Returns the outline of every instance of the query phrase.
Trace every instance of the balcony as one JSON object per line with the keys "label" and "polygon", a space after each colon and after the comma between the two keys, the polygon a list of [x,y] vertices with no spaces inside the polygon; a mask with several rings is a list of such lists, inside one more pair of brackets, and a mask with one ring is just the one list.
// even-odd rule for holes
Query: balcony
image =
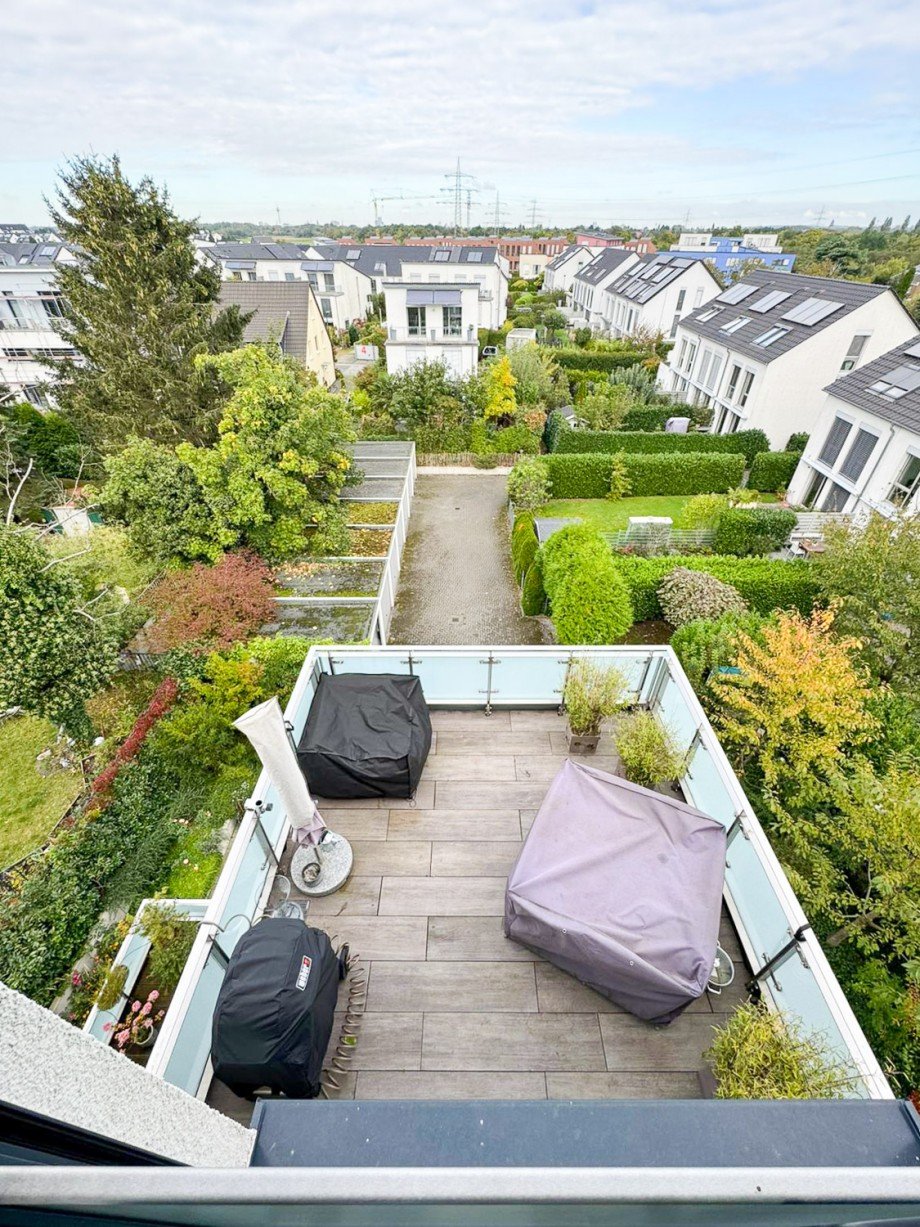
{"label": "balcony", "polygon": [[[634,701],[662,714],[687,750],[688,768],[680,783],[684,798],[726,826],[729,835],[721,942],[737,965],[735,983],[722,997],[706,995],[665,1030],[640,1022],[503,937],[500,916],[506,875],[548,784],[567,753],[558,699],[572,654],[562,648],[311,648],[286,712],[296,739],[304,726],[318,677],[324,672],[415,672],[422,680],[437,736],[415,802],[320,802],[328,824],[355,842],[355,869],[345,889],[311,904],[308,921],[347,941],[370,969],[368,1008],[353,1064],[340,1093],[360,1099],[460,1098],[585,1099],[688,1098],[698,1093],[696,1076],[715,1025],[743,998],[745,982],[781,951],[783,957],[759,978],[766,1000],[824,1035],[855,1073],[858,1098],[891,1099],[890,1089],[811,930],[804,914],[673,653],[664,647],[580,648],[573,653],[621,668],[634,688]],[[239,936],[264,910],[279,862],[283,872],[291,853],[289,822],[264,773],[252,796],[265,804],[261,827],[250,810],[243,819],[147,1068],[195,1095],[208,1093],[210,1020],[227,957]],[[215,1082],[208,1102],[247,1119],[249,1110]],[[592,760],[602,769],[614,766],[610,743]]]}
{"label": "balcony", "polygon": [[452,345],[469,344],[478,345],[477,329],[471,325],[454,331],[435,327],[426,328],[400,327],[393,326],[388,327],[387,343],[408,344],[445,344]]}

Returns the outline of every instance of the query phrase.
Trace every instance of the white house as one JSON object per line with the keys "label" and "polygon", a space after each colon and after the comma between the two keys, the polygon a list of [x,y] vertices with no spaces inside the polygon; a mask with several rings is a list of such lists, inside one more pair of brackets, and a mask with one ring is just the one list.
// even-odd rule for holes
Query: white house
{"label": "white house", "polygon": [[383,286],[387,317],[386,364],[389,373],[399,373],[420,362],[441,361],[456,376],[472,375],[478,367],[478,333],[480,310],[480,287],[477,281],[424,280],[414,281],[384,281]]}
{"label": "white house", "polygon": [[669,339],[675,338],[680,321],[696,308],[710,301],[721,291],[721,285],[704,262],[670,253],[660,253],[638,259],[606,285],[602,293],[604,301],[601,307],[605,328],[613,337],[627,337],[639,331],[660,334]]}
{"label": "white house", "polygon": [[920,340],[915,337],[834,381],[830,386],[807,445],[789,486],[788,501],[811,509],[849,513],[860,522],[874,511],[889,517],[904,511],[920,511]]}
{"label": "white house", "polygon": [[27,401],[39,407],[46,407],[50,403],[43,385],[52,377],[46,361],[74,356],[75,352],[58,331],[63,312],[61,296],[57,287],[56,265],[75,261],[72,253],[60,243],[31,243],[0,243],[0,386],[8,389],[7,399]]}
{"label": "white house", "polygon": [[792,432],[812,432],[825,400],[825,387],[839,375],[871,360],[918,334],[918,328],[892,290],[885,286],[757,269],[680,322],[668,362],[659,368],[658,383],[678,400],[714,406],[711,430],[718,434],[759,427],[767,434],[772,448],[783,448]]}
{"label": "white house", "polygon": [[544,292],[554,291],[563,292],[568,296],[572,295],[575,275],[591,261],[604,248],[573,244],[549,261],[545,269],[543,287]]}
{"label": "white house", "polygon": [[[605,310],[608,300],[605,292],[608,286],[639,262],[639,257],[632,251],[613,247],[602,249],[594,258],[575,273],[571,293],[571,304],[577,316],[584,316],[584,324],[598,331],[606,329],[608,322],[605,316]],[[576,318],[573,323],[577,324],[581,321]]]}
{"label": "white house", "polygon": [[551,258],[547,252],[522,252],[519,258],[517,276],[526,280],[534,280],[544,272]]}
{"label": "white house", "polygon": [[401,279],[410,282],[474,283],[478,292],[477,327],[485,329],[499,329],[507,317],[507,296],[510,273],[508,260],[493,246],[451,245],[426,247],[414,246],[402,250],[411,254],[404,254],[401,259]]}

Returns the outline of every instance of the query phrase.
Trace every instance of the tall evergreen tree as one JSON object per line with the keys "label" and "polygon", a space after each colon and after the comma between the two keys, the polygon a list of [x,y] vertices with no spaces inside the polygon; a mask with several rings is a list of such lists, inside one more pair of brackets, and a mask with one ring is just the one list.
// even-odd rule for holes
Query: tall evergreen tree
{"label": "tall evergreen tree", "polygon": [[214,438],[220,404],[217,384],[200,379],[193,362],[197,355],[236,348],[246,321],[237,308],[215,310],[220,288],[219,275],[199,265],[190,239],[196,225],[175,215],[167,194],[147,176],[134,185],[124,175],[117,155],[110,159],[76,158],[61,172],[56,204],[48,203],[56,229],[79,253],[77,263],[58,266],[58,285],[64,297],[62,330],[81,360],[56,363],[56,399],[90,444],[102,452],[115,451],[131,433],[162,442],[208,442]]}

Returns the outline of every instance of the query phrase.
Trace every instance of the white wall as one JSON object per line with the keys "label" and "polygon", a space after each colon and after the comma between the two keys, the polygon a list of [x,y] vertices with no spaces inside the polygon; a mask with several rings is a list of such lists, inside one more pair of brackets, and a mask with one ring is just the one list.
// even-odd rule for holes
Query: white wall
{"label": "white wall", "polygon": [[[474,282],[449,282],[445,279],[438,282],[418,282],[413,285],[390,281],[384,284],[387,320],[386,365],[389,373],[398,373],[421,361],[441,361],[451,371],[462,377],[476,372],[478,364],[479,284]],[[461,323],[459,337],[445,333],[443,325],[443,307],[433,303],[426,306],[425,336],[410,336],[407,297],[410,288],[452,290],[460,293]]]}
{"label": "white wall", "polygon": [[440,264],[427,259],[419,262],[403,261],[401,280],[420,283],[459,284],[475,284],[479,293],[477,304],[477,328],[499,329],[507,317],[508,263],[504,257],[496,256],[495,262],[486,263],[464,262]]}
{"label": "white wall", "polygon": [[[51,380],[52,372],[42,363],[40,351],[56,351],[51,357],[62,357],[75,353],[61,336],[39,299],[39,291],[49,292],[56,289],[55,266],[2,266],[0,270],[0,385],[6,385],[18,398],[26,399],[26,389]],[[39,393],[33,392],[27,398],[39,403]],[[6,296],[11,296],[18,309],[14,312]]]}
{"label": "white wall", "polygon": [[667,339],[676,338],[675,320],[683,318],[721,293],[721,288],[703,264],[698,261],[690,265],[676,278],[644,305],[621,295],[605,292],[606,302],[603,315],[613,336],[627,336],[639,329],[660,333]]}

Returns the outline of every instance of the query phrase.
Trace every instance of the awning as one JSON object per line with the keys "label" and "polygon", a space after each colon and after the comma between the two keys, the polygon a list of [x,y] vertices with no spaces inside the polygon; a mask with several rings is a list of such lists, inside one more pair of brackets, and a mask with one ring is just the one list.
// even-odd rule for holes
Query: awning
{"label": "awning", "polygon": [[334,270],[334,265],[332,261],[310,260],[301,262],[301,269],[304,271],[320,271],[329,272]]}
{"label": "awning", "polygon": [[422,289],[408,289],[407,294],[407,306],[431,305],[450,305],[457,306],[461,305],[461,290],[441,289],[426,290]]}

